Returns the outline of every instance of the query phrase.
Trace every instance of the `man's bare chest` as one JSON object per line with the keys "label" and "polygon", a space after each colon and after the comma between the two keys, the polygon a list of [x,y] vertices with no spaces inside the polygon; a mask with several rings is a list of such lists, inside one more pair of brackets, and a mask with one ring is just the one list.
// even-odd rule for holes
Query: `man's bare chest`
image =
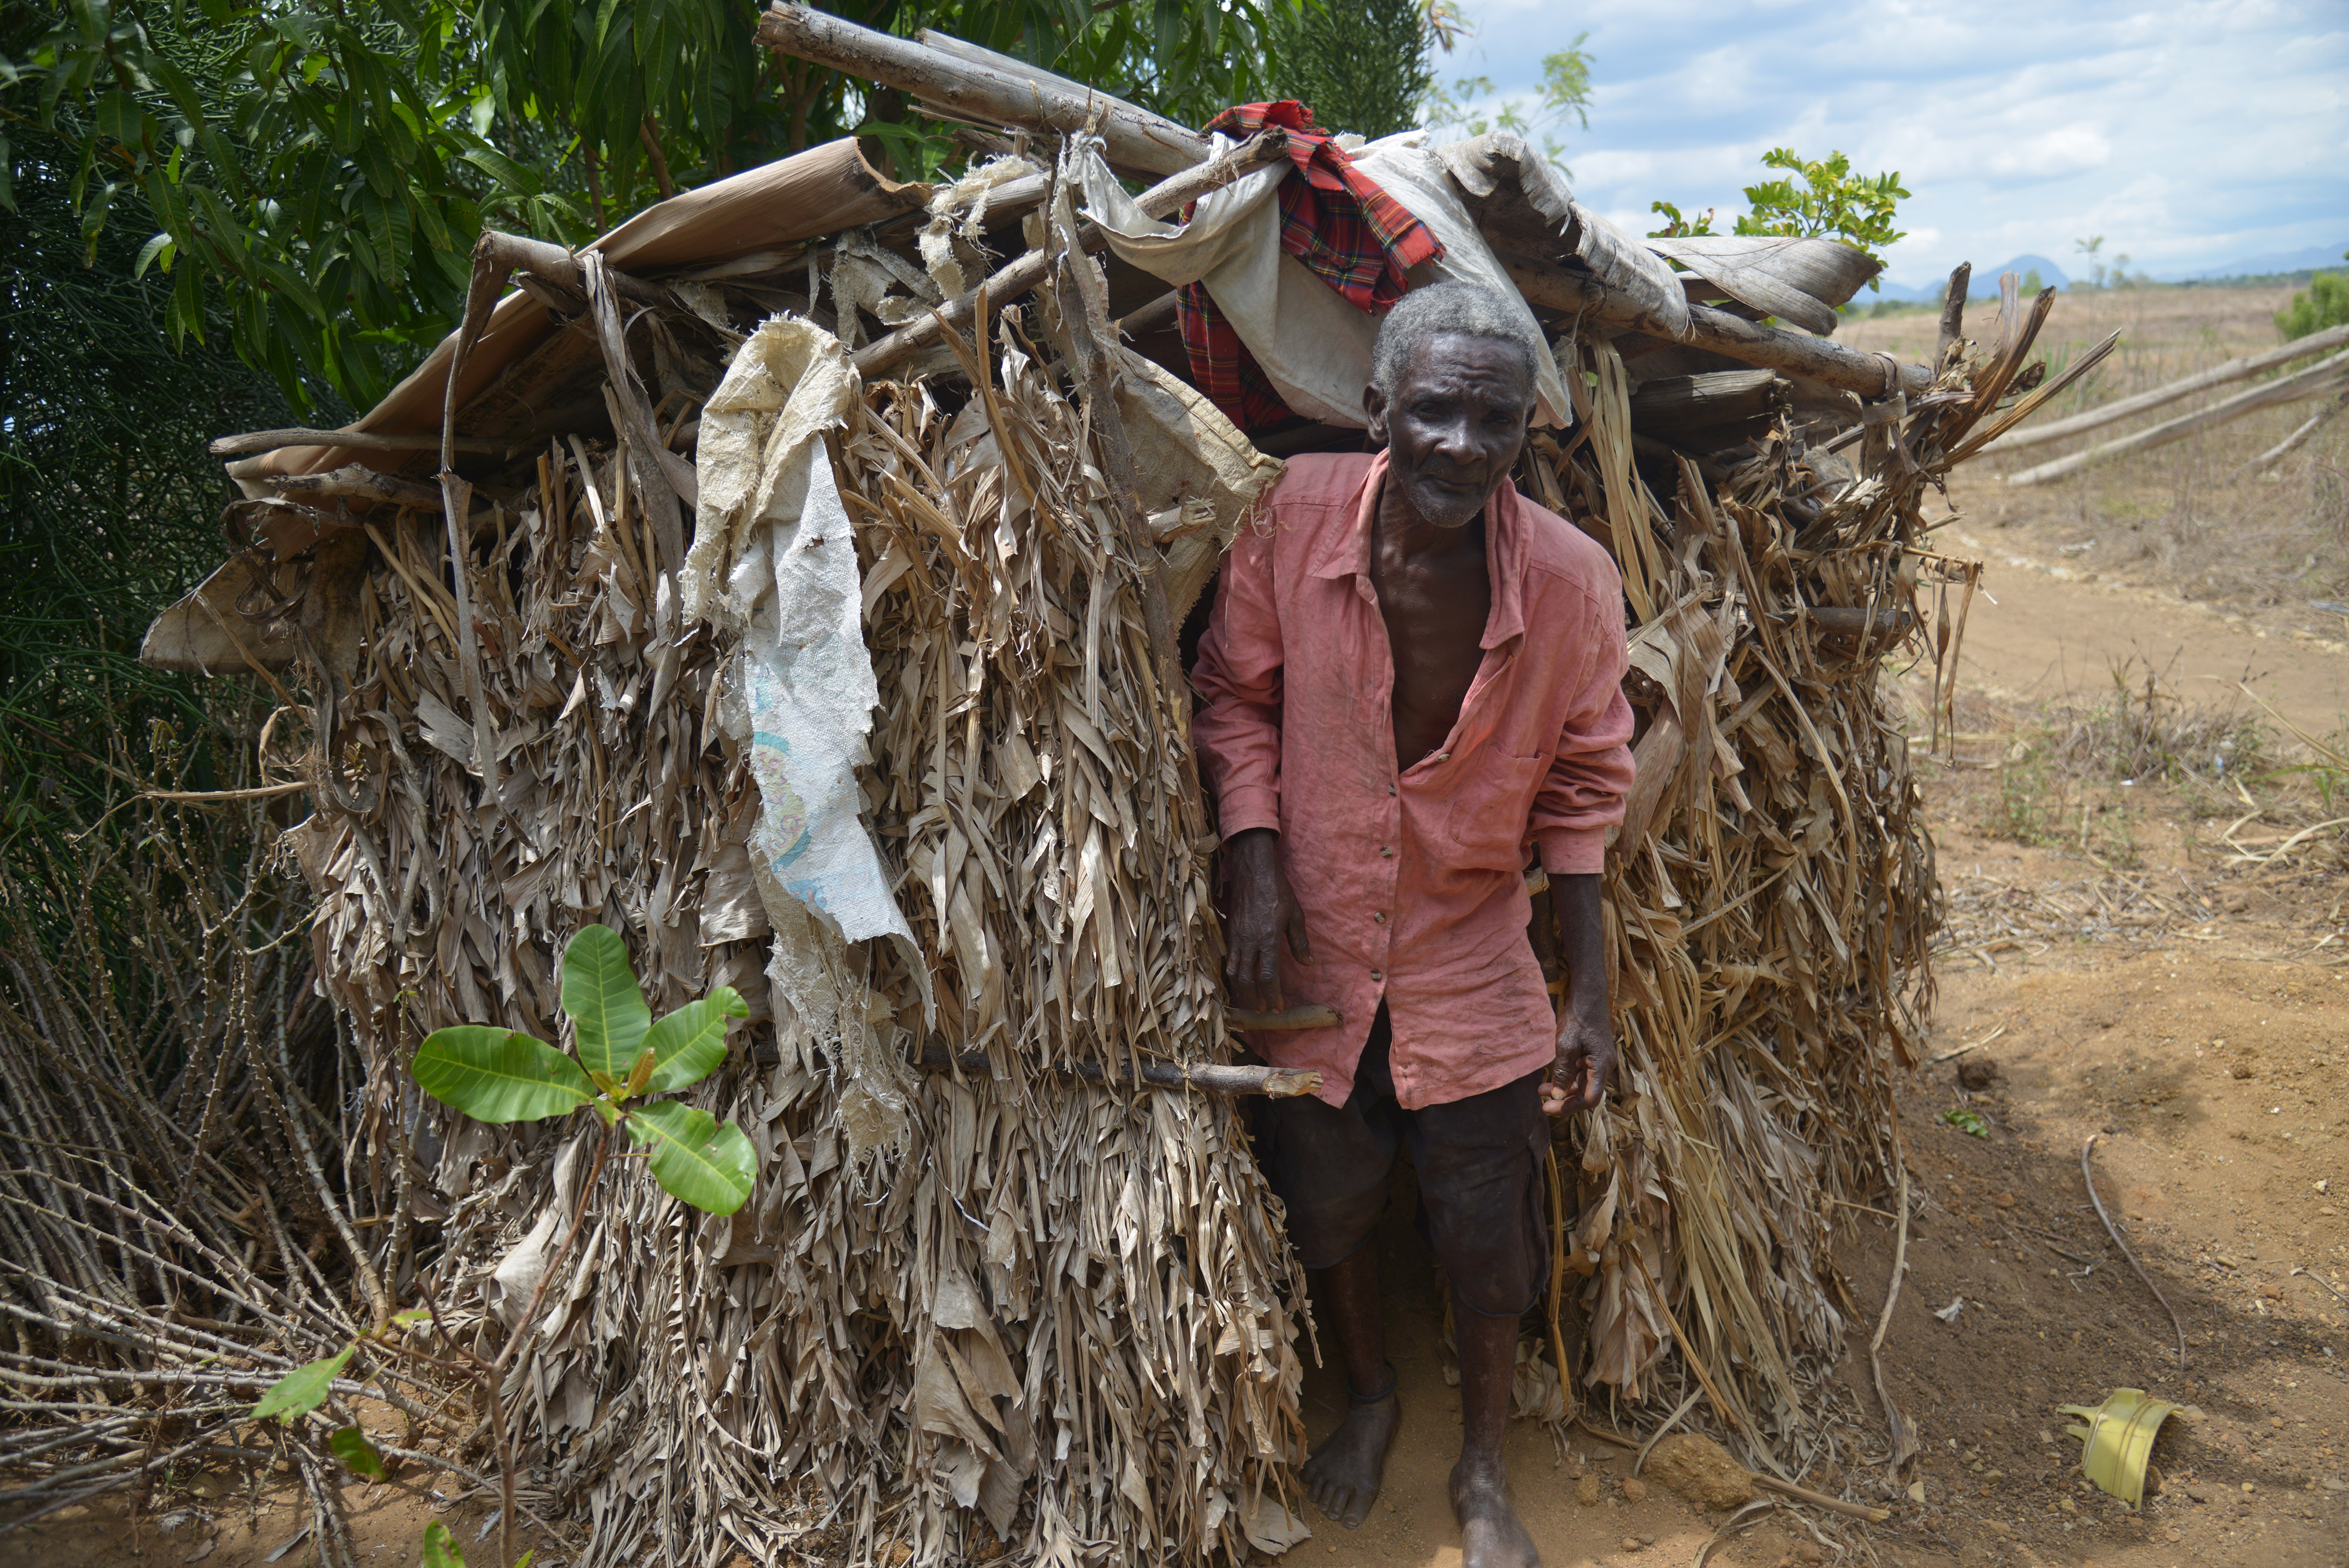
{"label": "man's bare chest", "polygon": [[1398,770],[1405,770],[1442,747],[1452,732],[1483,661],[1482,641],[1491,608],[1489,582],[1478,559],[1475,570],[1416,571],[1406,569],[1380,574],[1374,584],[1392,663],[1392,707]]}

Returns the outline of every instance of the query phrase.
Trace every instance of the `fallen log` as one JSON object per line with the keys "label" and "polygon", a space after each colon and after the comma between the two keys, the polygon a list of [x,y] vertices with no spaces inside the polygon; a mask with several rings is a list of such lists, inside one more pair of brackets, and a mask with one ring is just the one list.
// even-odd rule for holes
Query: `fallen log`
{"label": "fallen log", "polygon": [[823,12],[777,0],[760,21],[755,39],[765,47],[905,92],[917,100],[989,122],[1067,135],[1099,128],[1110,161],[1160,175],[1174,175],[1207,159],[1209,140],[1175,123],[1091,90],[1072,92],[1023,66],[1018,75],[969,57],[977,47],[965,45],[960,54],[880,33]]}
{"label": "fallen log", "polygon": [[[950,329],[958,330],[968,322],[980,293],[998,304],[1006,304],[1042,283],[1050,264],[1047,250],[1035,250],[1025,254],[988,276],[981,285],[861,350],[854,358],[859,373],[870,379]],[[1143,192],[1136,200],[1144,213],[1162,218],[1202,195],[1287,154],[1287,131],[1277,128],[1263,131],[1216,159],[1198,164]],[[1083,224],[1080,243],[1088,253],[1103,249],[1107,241],[1096,226]]]}
{"label": "fallen log", "polygon": [[2311,417],[2279,443],[2244,464],[2229,476],[2228,483],[2232,483],[2252,470],[2271,467],[2304,443],[2322,427],[2349,406],[2349,394],[2335,399]]}
{"label": "fallen log", "polygon": [[[1139,1064],[1138,1081],[1152,1087],[1185,1089],[1230,1096],[1292,1097],[1317,1093],[1323,1081],[1319,1072],[1257,1064],[1181,1064],[1146,1060]],[[958,1071],[982,1076],[993,1074],[990,1060],[983,1051],[951,1054],[942,1047],[932,1046],[918,1059],[921,1069],[931,1072]],[[1091,1083],[1131,1084],[1136,1081],[1123,1063],[1106,1065],[1099,1061],[1085,1060],[1070,1063],[1064,1070]]]}
{"label": "fallen log", "polygon": [[2244,391],[2214,405],[2120,439],[2010,475],[2005,482],[2011,487],[2026,487],[2046,483],[2099,463],[2179,441],[2200,431],[2227,423],[2261,409],[2326,394],[2339,379],[2349,378],[2349,351],[2341,352],[2291,376]]}
{"label": "fallen log", "polygon": [[2305,337],[2258,355],[2242,357],[2142,393],[2033,430],[2013,431],[1979,449],[1983,454],[2020,451],[2086,432],[2163,406],[2209,388],[2231,383],[2293,361],[2349,345],[2349,323]]}
{"label": "fallen log", "polygon": [[1621,294],[1563,265],[1506,255],[1499,258],[1528,302],[1538,307],[1709,349],[1746,363],[1811,379],[1876,400],[1898,392],[1920,394],[1932,387],[1935,373],[1927,367],[1897,363],[1885,356],[1861,353],[1828,340],[1764,326],[1708,306],[1691,305],[1689,331],[1676,339],[1671,329]]}

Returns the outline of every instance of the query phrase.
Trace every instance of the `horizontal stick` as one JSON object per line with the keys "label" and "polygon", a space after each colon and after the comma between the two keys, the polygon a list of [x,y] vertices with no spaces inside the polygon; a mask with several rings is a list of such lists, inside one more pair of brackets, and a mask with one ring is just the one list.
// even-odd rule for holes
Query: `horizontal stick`
{"label": "horizontal stick", "polygon": [[[475,259],[486,259],[494,266],[526,273],[577,298],[585,309],[585,285],[584,269],[577,255],[557,244],[486,229],[475,243]],[[606,275],[618,296],[634,303],[651,306],[677,304],[667,288],[606,266]]]}
{"label": "horizontal stick", "polygon": [[1226,1023],[1231,1028],[1264,1032],[1295,1031],[1335,1026],[1343,1022],[1335,1008],[1324,1003],[1313,1003],[1296,1006],[1277,1012],[1257,1012],[1228,1006],[1226,1011]]}
{"label": "horizontal stick", "polygon": [[1836,607],[1811,607],[1806,611],[1808,619],[1829,636],[1857,638],[1871,635],[1878,638],[1896,638],[1906,634],[1915,624],[1913,614],[1904,607],[1889,607],[1875,608]]}
{"label": "horizontal stick", "polygon": [[864,27],[829,14],[777,0],[760,21],[755,40],[763,47],[905,92],[915,98],[988,122],[1061,134],[1087,130],[1095,114],[1107,110],[1099,129],[1111,161],[1158,174],[1175,174],[1207,158],[1209,140],[1171,121],[1092,92],[1071,93],[1041,78],[1030,78]]}
{"label": "horizontal stick", "polygon": [[[1292,1097],[1317,1093],[1323,1081],[1319,1072],[1252,1064],[1202,1064],[1190,1066],[1144,1060],[1138,1070],[1141,1082],[1154,1087],[1188,1089],[1230,1096]],[[968,1074],[988,1075],[992,1065],[985,1053],[970,1052],[955,1055],[935,1046],[926,1051],[918,1063],[925,1071],[942,1072],[955,1066]],[[1091,1083],[1132,1082],[1122,1064],[1115,1070],[1106,1070],[1101,1062],[1082,1061],[1064,1069]]]}
{"label": "horizontal stick", "polygon": [[321,473],[274,476],[267,480],[278,495],[291,497],[351,497],[388,502],[396,505],[440,511],[443,501],[439,488],[374,470],[357,463]]}
{"label": "horizontal stick", "polygon": [[[1145,215],[1163,218],[1203,195],[1287,155],[1287,130],[1277,128],[1257,134],[1219,158],[1195,166],[1143,192],[1135,201]],[[860,351],[854,358],[860,374],[869,378],[898,362],[947,329],[958,329],[969,321],[979,289],[974,288],[921,319],[908,324]],[[981,285],[995,306],[1005,305],[1042,282],[1052,258],[1047,250],[1030,251],[992,275]],[[1102,248],[1107,242],[1097,226],[1086,224],[1081,239],[1089,253]]]}
{"label": "horizontal stick", "polygon": [[1549,310],[1571,313],[1604,325],[1627,327],[1663,339],[1712,350],[1744,362],[1805,378],[1872,400],[1883,400],[1892,389],[1920,394],[1932,387],[1935,373],[1925,366],[1902,364],[1893,367],[1881,356],[1861,353],[1829,340],[1766,327],[1705,306],[1690,306],[1690,332],[1680,337],[1628,297],[1589,276],[1554,264],[1504,255],[1503,264],[1529,303]]}
{"label": "horizontal stick", "polygon": [[1120,334],[1129,337],[1155,330],[1175,321],[1178,295],[1176,291],[1170,291],[1139,306],[1118,319],[1115,324]]}
{"label": "horizontal stick", "polygon": [[1758,1488],[1847,1517],[1877,1522],[1884,1521],[1891,1516],[1889,1509],[1854,1503],[1760,1473],[1752,1473],[1752,1483]]}
{"label": "horizontal stick", "polygon": [[2158,388],[2052,423],[2007,434],[1980,449],[1986,453],[2020,451],[2094,430],[2168,404],[2197,391],[2246,379],[2268,369],[2349,345],[2349,324],[2343,324],[2256,355],[2239,358]]}
{"label": "horizontal stick", "polygon": [[2202,410],[2009,476],[2008,486],[2026,487],[2043,483],[2102,462],[2176,441],[2202,430],[2226,423],[2263,408],[2327,394],[2337,379],[2349,374],[2349,350],[2344,350],[2294,374],[2248,389]]}
{"label": "horizontal stick", "polygon": [[[215,438],[207,447],[211,454],[222,457],[244,455],[298,446],[319,446],[393,453],[439,450],[440,439],[437,435],[388,435],[346,430],[335,431],[296,427],[248,432]],[[459,438],[455,443],[459,451],[494,455],[509,450],[508,442]]]}

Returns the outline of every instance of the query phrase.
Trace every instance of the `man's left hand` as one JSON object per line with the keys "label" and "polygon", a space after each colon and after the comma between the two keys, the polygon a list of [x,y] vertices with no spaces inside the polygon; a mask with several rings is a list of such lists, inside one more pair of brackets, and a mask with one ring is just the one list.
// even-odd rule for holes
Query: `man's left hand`
{"label": "man's left hand", "polygon": [[1551,1116],[1592,1110],[1602,1102],[1618,1056],[1610,1016],[1604,1005],[1588,1009],[1568,1005],[1559,1023],[1556,1062],[1540,1092],[1544,1112]]}

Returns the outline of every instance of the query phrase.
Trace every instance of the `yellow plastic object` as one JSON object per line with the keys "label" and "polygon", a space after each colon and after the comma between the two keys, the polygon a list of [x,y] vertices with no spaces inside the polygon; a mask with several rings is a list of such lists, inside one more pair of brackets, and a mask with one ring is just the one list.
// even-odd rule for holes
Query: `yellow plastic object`
{"label": "yellow plastic object", "polygon": [[2179,1407],[2137,1388],[2116,1389],[2099,1408],[2074,1406],[2058,1407],[2061,1413],[2085,1417],[2089,1425],[2066,1427],[2066,1434],[2084,1439],[2083,1469],[2091,1482],[2134,1508],[2141,1506],[2148,1459],[2162,1423]]}

